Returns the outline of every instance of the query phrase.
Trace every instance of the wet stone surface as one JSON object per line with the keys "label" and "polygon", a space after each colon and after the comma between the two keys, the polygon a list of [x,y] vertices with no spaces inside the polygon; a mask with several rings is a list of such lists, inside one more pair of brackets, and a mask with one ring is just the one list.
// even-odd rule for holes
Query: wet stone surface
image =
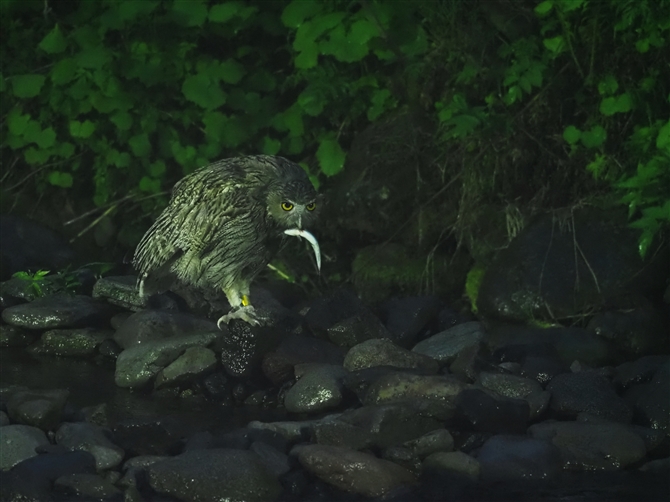
{"label": "wet stone surface", "polygon": [[[95,284],[95,297],[57,295],[3,308],[0,330],[0,500],[145,501],[273,500],[290,502],[343,500],[434,501],[533,500],[540,495],[547,500],[666,500],[670,494],[670,399],[670,369],[667,353],[623,352],[622,330],[605,333],[611,319],[602,316],[598,329],[493,326],[458,313],[432,296],[388,300],[373,310],[344,289],[315,300],[293,300],[294,310],[265,297],[273,312],[270,324],[257,328],[236,320],[219,330],[215,320],[178,310],[179,302],[160,310],[136,302],[135,277],[113,277]],[[661,337],[650,322],[637,338],[639,343]]]}

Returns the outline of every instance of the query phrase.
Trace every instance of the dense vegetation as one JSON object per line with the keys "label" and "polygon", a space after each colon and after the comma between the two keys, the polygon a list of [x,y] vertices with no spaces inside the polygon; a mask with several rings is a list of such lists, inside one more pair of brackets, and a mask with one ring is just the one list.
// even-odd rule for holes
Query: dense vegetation
{"label": "dense vegetation", "polygon": [[421,200],[390,196],[398,204],[418,204],[439,215],[446,210],[438,195],[448,185],[457,201],[452,217],[438,219],[450,232],[438,231],[429,248],[450,234],[460,243],[477,237],[472,234],[487,205],[503,208],[509,237],[537,210],[575,207],[580,204],[627,205],[632,223],[642,229],[640,251],[644,253],[659,230],[670,222],[670,5],[667,0],[519,0],[363,1],[319,0],[150,0],[52,1],[2,0],[0,92],[2,183],[2,209],[7,210],[21,198],[32,201],[55,194],[66,196],[72,216],[88,215],[84,227],[113,217],[118,225],[117,241],[130,248],[167,200],[169,188],[181,176],[214,159],[245,153],[280,154],[302,162],[316,184],[328,185],[344,168],[353,138],[367,126],[418,108],[433,124],[431,173],[422,172]]}

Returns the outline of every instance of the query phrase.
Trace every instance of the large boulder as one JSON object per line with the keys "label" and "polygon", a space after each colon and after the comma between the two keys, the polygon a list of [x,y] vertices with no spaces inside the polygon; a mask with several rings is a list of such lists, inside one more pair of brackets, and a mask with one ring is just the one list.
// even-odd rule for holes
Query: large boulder
{"label": "large boulder", "polygon": [[517,235],[507,248],[498,254],[484,274],[477,302],[480,312],[487,316],[512,320],[550,320],[568,318],[590,311],[614,299],[629,295],[662,294],[668,275],[670,261],[667,246],[649,253],[646,261],[640,257],[637,244],[640,231],[627,227],[625,219],[593,209],[578,210],[563,219],[551,214],[540,217]]}

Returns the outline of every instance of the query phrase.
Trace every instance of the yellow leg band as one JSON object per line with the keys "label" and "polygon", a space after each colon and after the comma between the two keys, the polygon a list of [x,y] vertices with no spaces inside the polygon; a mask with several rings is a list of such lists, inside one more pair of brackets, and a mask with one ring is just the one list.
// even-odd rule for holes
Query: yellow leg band
{"label": "yellow leg band", "polygon": [[250,305],[249,299],[247,295],[242,295],[242,305],[245,306],[245,307]]}

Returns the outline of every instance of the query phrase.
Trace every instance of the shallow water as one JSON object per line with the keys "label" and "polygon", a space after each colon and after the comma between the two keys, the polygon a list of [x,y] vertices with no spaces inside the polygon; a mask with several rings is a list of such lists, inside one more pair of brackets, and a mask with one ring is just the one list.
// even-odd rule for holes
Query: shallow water
{"label": "shallow water", "polygon": [[68,389],[70,393],[69,402],[78,408],[104,403],[108,404],[110,415],[113,422],[133,417],[170,416],[180,419],[189,425],[195,430],[226,431],[245,426],[251,420],[269,421],[286,419],[285,413],[256,407],[227,406],[195,398],[155,397],[150,394],[117,387],[114,383],[114,367],[112,362],[97,364],[92,361],[79,359],[35,356],[26,353],[24,349],[14,349],[2,348],[0,352],[0,387],[12,385],[21,385],[33,389]]}

